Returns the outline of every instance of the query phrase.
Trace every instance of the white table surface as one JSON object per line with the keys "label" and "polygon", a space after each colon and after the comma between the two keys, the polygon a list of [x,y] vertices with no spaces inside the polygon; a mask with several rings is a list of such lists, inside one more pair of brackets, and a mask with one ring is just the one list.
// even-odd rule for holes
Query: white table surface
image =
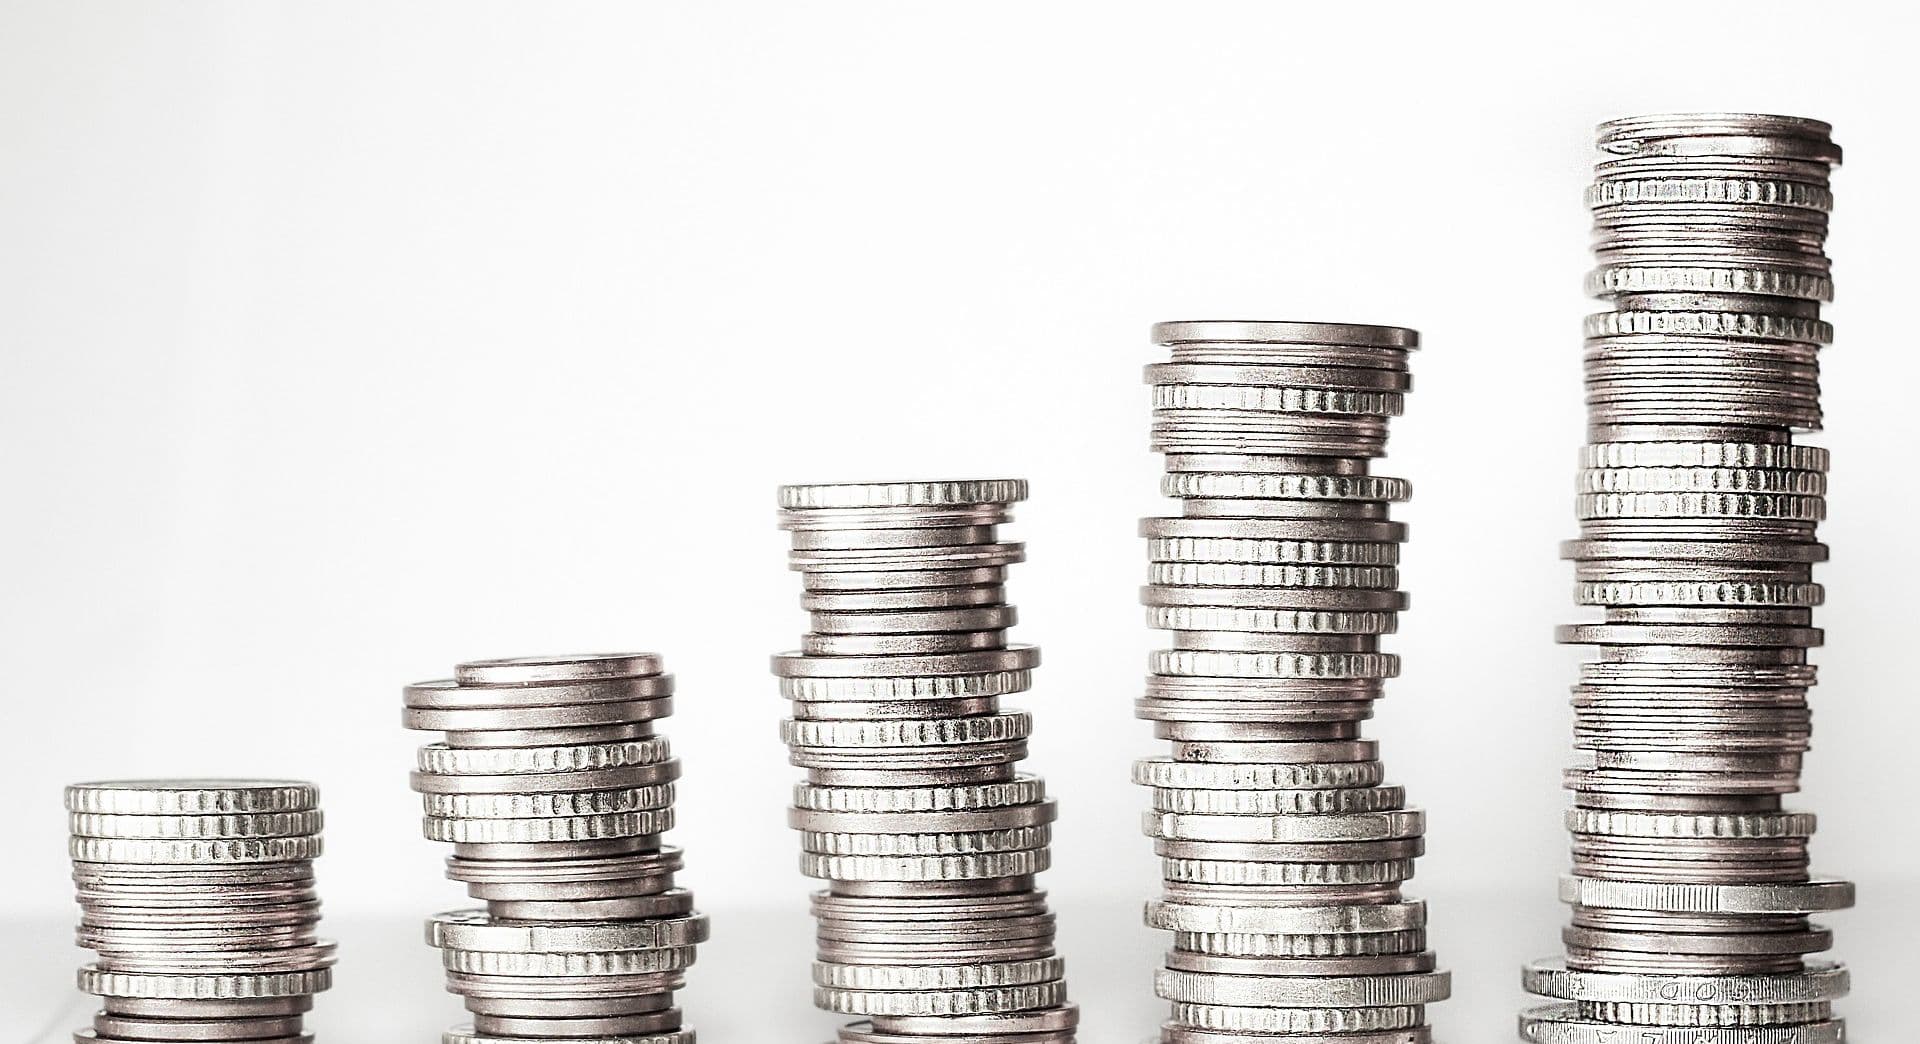
{"label": "white table surface", "polygon": [[[830,1039],[838,1019],[812,1009],[807,989],[812,927],[804,909],[707,909],[715,928],[680,999],[702,1041],[816,1044]],[[442,991],[437,960],[421,939],[417,918],[328,916],[325,932],[342,944],[336,988],[321,996],[308,1024],[324,1044],[431,1044],[443,1028],[462,1019],[459,1002]],[[1454,998],[1429,1010],[1442,1044],[1514,1041],[1513,1019],[1525,999],[1517,985],[1517,965],[1526,958],[1555,951],[1560,911],[1531,897],[1425,894],[1433,909],[1433,941],[1444,966],[1454,971]],[[1082,1040],[1090,1044],[1132,1044],[1150,1037],[1166,1006],[1150,993],[1150,978],[1165,937],[1139,926],[1137,903],[1079,903],[1054,897],[1073,996],[1083,1008]],[[1920,1040],[1903,1005],[1920,970],[1919,881],[1897,888],[1890,883],[1862,887],[1864,910],[1833,916],[1840,954],[1854,969],[1854,995],[1842,1005],[1854,1042],[1881,1044]],[[72,946],[70,914],[0,922],[0,1039],[10,1044],[67,1044],[71,1030],[84,1026],[95,1002],[73,991],[73,970],[86,955]]]}

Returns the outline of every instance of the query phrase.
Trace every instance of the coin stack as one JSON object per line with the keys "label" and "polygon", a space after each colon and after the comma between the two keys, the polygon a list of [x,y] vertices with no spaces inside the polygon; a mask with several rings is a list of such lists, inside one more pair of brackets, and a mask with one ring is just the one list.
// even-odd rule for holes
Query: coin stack
{"label": "coin stack", "polygon": [[1165,1044],[1223,1044],[1244,1041],[1421,1044],[1430,1040],[1423,1005],[1448,997],[1451,981],[1426,948],[1426,906],[1400,893],[1423,849],[1424,814],[1406,807],[1402,787],[1386,784],[1376,745],[1360,729],[1399,661],[1378,648],[1406,604],[1396,569],[1405,526],[1389,520],[1389,505],[1410,495],[1407,482],[1369,474],[1370,459],[1384,454],[1388,419],[1401,413],[1416,332],[1400,328],[1284,322],[1201,321],[1158,324],[1153,338],[1171,350],[1171,361],[1146,367],[1154,406],[1153,447],[1166,455],[1162,492],[1181,501],[1181,517],[1143,519],[1151,563],[1143,598],[1150,625],[1172,632],[1172,648],[1152,653],[1146,694],[1135,706],[1171,746],[1171,756],[1139,761],[1133,777],[1153,794],[1144,826],[1162,860],[1164,893],[1145,910],[1148,925],[1175,933],[1155,990],[1173,1006],[1159,1038]]}
{"label": "coin stack", "polygon": [[445,733],[445,741],[421,747],[412,787],[423,795],[426,837],[454,844],[446,872],[487,908],[439,914],[427,924],[427,941],[440,949],[449,991],[461,995],[473,1021],[444,1033],[443,1044],[519,1044],[572,1038],[599,1044],[693,1044],[672,999],[708,930],[688,891],[673,884],[682,853],[659,842],[673,822],[674,783],[680,766],[653,724],[672,712],[673,680],[653,653],[623,653],[474,661],[456,666],[453,678],[405,688],[405,725]]}
{"label": "coin stack", "polygon": [[316,787],[295,781],[183,779],[79,783],[65,789],[73,873],[82,916],[76,939],[99,958],[79,972],[79,988],[104,999],[91,1029],[74,1033],[74,1041],[213,1042],[284,1044],[312,1041],[301,1025],[315,994],[329,987],[335,946],[314,936],[320,916],[311,861],[320,854],[322,820]]}
{"label": "coin stack", "polygon": [[1522,1013],[1521,1037],[1537,1044],[1837,1044],[1845,1035],[1830,1006],[1848,987],[1844,967],[1807,956],[1828,949],[1831,936],[1808,916],[1852,904],[1852,885],[1809,875],[1810,814],[1783,810],[1782,796],[1795,791],[1809,733],[1807,650],[1821,641],[1811,616],[1822,595],[1811,568],[1827,556],[1814,531],[1824,512],[1826,451],[1792,441],[1821,424],[1815,355],[1831,334],[1818,312],[1832,290],[1825,253],[1830,171],[1841,155],[1823,122],[1774,116],[1698,114],[1627,118],[1600,126],[1597,177],[1591,191],[1598,263],[1588,288],[1612,307],[1586,320],[1589,441],[1583,452],[1576,499],[1582,534],[1563,549],[1576,564],[1576,602],[1601,609],[1603,620],[1561,628],[1561,641],[1599,647],[1574,689],[1576,759],[1567,774],[1574,869],[1560,887],[1573,912],[1562,959],[1534,962],[1523,975],[1530,992],[1560,1001]]}
{"label": "coin stack", "polygon": [[1001,542],[996,529],[1027,494],[1023,480],[984,480],[788,486],[779,490],[780,526],[792,533],[791,566],[801,573],[811,628],[798,651],[774,656],[773,667],[794,714],[781,725],[792,763],[808,771],[796,788],[789,822],[802,835],[802,872],[829,884],[812,899],[819,932],[814,1002],[827,1011],[868,1018],[840,1030],[841,1043],[1071,1044],[1077,1022],[1054,947],[1054,921],[1034,876],[1047,867],[1054,808],[1039,777],[1018,772],[1031,722],[1027,712],[1000,709],[999,697],[1028,690],[1039,650],[1005,640],[1016,611],[1005,601],[1005,569],[1024,558],[1021,544]]}

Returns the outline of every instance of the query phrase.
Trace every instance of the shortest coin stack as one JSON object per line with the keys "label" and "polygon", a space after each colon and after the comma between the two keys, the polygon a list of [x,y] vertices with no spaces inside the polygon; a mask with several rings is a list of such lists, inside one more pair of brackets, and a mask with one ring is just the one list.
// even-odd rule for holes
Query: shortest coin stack
{"label": "shortest coin stack", "polygon": [[104,998],[91,1029],[75,1032],[74,1041],[233,1042],[283,1044],[312,1041],[301,1025],[314,994],[329,987],[335,947],[314,937],[320,915],[311,862],[320,853],[322,820],[316,787],[302,782],[187,779],[80,783],[66,788],[74,879],[82,914],[76,940],[98,956],[78,973],[80,989]]}
{"label": "shortest coin stack", "polygon": [[688,891],[674,885],[681,852],[659,842],[673,821],[674,784],[680,765],[652,724],[671,712],[673,681],[653,654],[625,653],[477,661],[458,665],[452,679],[407,686],[405,720],[410,728],[443,731],[447,741],[421,747],[412,786],[423,796],[426,837],[455,844],[447,873],[487,908],[439,914],[427,923],[427,941],[441,951],[449,990],[463,997],[473,1023],[444,1033],[443,1044],[572,1040],[604,1044],[692,1044],[696,1037],[672,1002],[708,930]]}

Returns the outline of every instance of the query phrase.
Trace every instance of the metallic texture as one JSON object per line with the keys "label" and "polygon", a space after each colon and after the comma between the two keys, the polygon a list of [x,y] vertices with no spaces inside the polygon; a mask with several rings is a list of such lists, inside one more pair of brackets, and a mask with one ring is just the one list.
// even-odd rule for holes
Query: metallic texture
{"label": "metallic texture", "polygon": [[1033,723],[1026,711],[1002,710],[998,698],[1028,690],[1039,650],[1006,641],[1016,610],[1005,602],[1005,568],[1024,559],[1024,546],[999,540],[998,529],[1028,492],[1022,479],[785,486],[778,491],[779,525],[791,535],[790,567],[800,573],[811,624],[797,651],[773,656],[772,666],[793,713],[779,728],[792,764],[808,772],[795,789],[789,824],[801,834],[801,872],[828,883],[811,901],[817,924],[814,1001],[821,1009],[869,1020],[845,1025],[838,1038],[848,1044],[1072,1044],[1079,1012],[1067,999],[1063,962],[1054,951],[1054,919],[1033,877],[1048,867],[1054,806],[1040,777],[1018,771]]}
{"label": "metallic texture", "polygon": [[1423,846],[1424,816],[1405,806],[1404,788],[1386,783],[1376,748],[1359,730],[1400,662],[1378,648],[1405,604],[1397,569],[1405,527],[1387,520],[1389,504],[1409,499],[1409,483],[1368,473],[1411,386],[1407,361],[1419,338],[1411,329],[1327,324],[1207,321],[1159,324],[1153,334],[1172,360],[1145,368],[1153,393],[1153,447],[1167,455],[1161,492],[1182,501],[1181,516],[1142,520],[1150,562],[1143,598],[1150,626],[1171,632],[1170,648],[1151,653],[1146,694],[1135,707],[1170,744],[1172,756],[1136,762],[1133,781],[1152,789],[1143,827],[1162,859],[1163,898],[1147,905],[1146,925],[1175,934],[1154,989],[1173,1006],[1157,1040],[1165,1044],[1265,1041],[1419,1042],[1429,1039],[1424,1005],[1448,997],[1451,982],[1426,949],[1426,907],[1399,893]]}
{"label": "metallic texture", "polygon": [[77,974],[80,990],[104,997],[104,1008],[75,1041],[310,1041],[301,1024],[314,995],[330,986],[335,945],[316,936],[320,914],[311,862],[321,851],[319,793],[310,783],[281,780],[158,779],[79,783],[65,789],[74,877],[81,916],[75,939],[97,957]]}
{"label": "metallic texture", "polygon": [[404,687],[404,720],[409,727],[445,732],[445,741],[420,748],[411,782],[423,801],[425,837],[455,844],[446,872],[486,908],[443,913],[427,921],[426,941],[440,950],[449,991],[461,996],[473,1020],[444,1034],[443,1041],[472,1044],[544,1041],[694,1043],[672,999],[709,928],[673,876],[682,866],[680,851],[660,842],[673,822],[678,761],[654,725],[671,711],[674,682],[654,653],[616,653],[477,661],[456,665],[452,678]]}
{"label": "metallic texture", "polygon": [[1596,262],[1587,289],[1611,307],[1585,320],[1588,433],[1575,490],[1581,536],[1561,549],[1576,566],[1576,602],[1598,609],[1601,619],[1559,628],[1560,641],[1599,647],[1574,687],[1574,759],[1566,774],[1574,867],[1559,891],[1572,910],[1562,958],[1531,963],[1522,977],[1529,992],[1558,1001],[1520,1014],[1520,1037],[1536,1043],[1841,1041],[1845,1029],[1830,1005],[1848,989],[1845,967],[1808,957],[1829,948],[1830,934],[1807,917],[1852,905],[1852,884],[1809,874],[1813,814],[1783,810],[1782,796],[1796,791],[1810,733],[1808,650],[1823,640],[1811,617],[1823,594],[1811,570],[1828,555],[1814,533],[1825,512],[1827,452],[1792,440],[1821,426],[1817,353],[1833,334],[1818,312],[1834,290],[1823,246],[1832,202],[1828,175],[1841,156],[1823,122],[1732,113],[1634,117],[1601,125],[1595,182],[1590,190]]}

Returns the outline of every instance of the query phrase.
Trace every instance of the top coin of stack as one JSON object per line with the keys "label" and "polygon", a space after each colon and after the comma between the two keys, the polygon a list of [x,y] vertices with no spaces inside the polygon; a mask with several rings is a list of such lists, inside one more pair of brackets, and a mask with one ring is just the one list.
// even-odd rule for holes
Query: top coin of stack
{"label": "top coin of stack", "polygon": [[1819,311],[1834,291],[1824,241],[1832,199],[1828,175],[1841,153],[1819,121],[1775,116],[1688,114],[1628,118],[1601,125],[1596,180],[1588,195],[1595,217],[1596,261],[1588,288],[1613,307],[1586,320],[1589,430],[1576,493],[1582,535],[1563,549],[1576,564],[1576,602],[1601,609],[1604,620],[1561,628],[1561,640],[1600,647],[1575,687],[1575,762],[1567,773],[1574,866],[1561,891],[1573,908],[1564,961],[1538,961],[1525,975],[1532,992],[1564,1001],[1522,1015],[1522,1036],[1539,1044],[1681,1039],[1691,1044],[1784,1040],[1812,1044],[1844,1038],[1830,1002],[1847,988],[1844,968],[1806,958],[1831,940],[1807,915],[1850,905],[1852,885],[1809,875],[1807,844],[1814,817],[1782,810],[1782,796],[1795,791],[1810,732],[1808,651],[1822,639],[1811,618],[1822,593],[1811,572],[1827,556],[1814,527],[1824,515],[1826,451],[1793,443],[1793,433],[1821,426],[1817,352],[1832,336]]}
{"label": "top coin of stack", "polygon": [[1405,806],[1403,788],[1386,784],[1375,742],[1361,738],[1361,726],[1399,662],[1378,647],[1406,604],[1395,569],[1405,527],[1388,519],[1389,505],[1410,495],[1407,482],[1369,474],[1369,459],[1384,453],[1388,418],[1400,414],[1417,333],[1399,328],[1304,323],[1208,321],[1159,324],[1153,334],[1173,358],[1146,368],[1154,405],[1153,446],[1167,455],[1163,492],[1182,501],[1182,517],[1143,520],[1152,565],[1143,597],[1151,625],[1172,632],[1172,648],[1153,653],[1146,695],[1136,708],[1172,746],[1172,756],[1137,762],[1134,780],[1153,789],[1145,827],[1163,861],[1164,896],[1147,907],[1147,924],[1175,933],[1156,991],[1174,1006],[1160,1038],[1166,1044],[1210,1044],[1253,1040],[1413,1044],[1430,1040],[1423,1005],[1446,998],[1451,983],[1426,947],[1425,906],[1399,893],[1423,847],[1423,815]]}
{"label": "top coin of stack", "polygon": [[426,837],[455,844],[447,872],[488,908],[439,915],[427,924],[428,941],[441,949],[449,988],[463,997],[474,1024],[447,1032],[446,1044],[572,1039],[689,1044],[695,1039],[671,1001],[708,930],[688,891],[673,885],[681,853],[659,842],[673,822],[674,783],[680,766],[653,725],[672,711],[673,680],[653,653],[623,653],[474,661],[456,666],[453,678],[406,687],[405,723],[411,728],[443,731],[447,740],[420,748],[413,784],[423,797]]}
{"label": "top coin of stack", "polygon": [[1027,690],[1039,651],[1005,640],[1017,614],[1005,599],[1005,568],[1023,559],[1022,545],[1000,541],[997,529],[1027,492],[1021,480],[787,486],[780,489],[780,525],[791,532],[791,566],[802,574],[811,627],[799,651],[775,656],[773,666],[794,714],[781,727],[794,763],[809,774],[795,789],[790,824],[803,835],[802,871],[830,885],[813,899],[820,947],[814,969],[816,1003],[826,1010],[870,1019],[841,1029],[842,1044],[904,1044],[927,1040],[1071,1044],[1078,1013],[1067,998],[1051,915],[1033,877],[1047,866],[1054,805],[1038,777],[1017,772],[1031,724],[1026,712],[1001,710],[998,697]]}
{"label": "top coin of stack", "polygon": [[75,1041],[243,1041],[273,1044],[311,1041],[301,1026],[314,994],[329,987],[335,946],[314,936],[320,918],[311,862],[320,853],[322,820],[315,787],[297,781],[184,779],[79,783],[66,788],[74,878],[82,916],[76,939],[99,957],[79,973],[80,989],[105,998],[91,1030],[76,1032]]}

